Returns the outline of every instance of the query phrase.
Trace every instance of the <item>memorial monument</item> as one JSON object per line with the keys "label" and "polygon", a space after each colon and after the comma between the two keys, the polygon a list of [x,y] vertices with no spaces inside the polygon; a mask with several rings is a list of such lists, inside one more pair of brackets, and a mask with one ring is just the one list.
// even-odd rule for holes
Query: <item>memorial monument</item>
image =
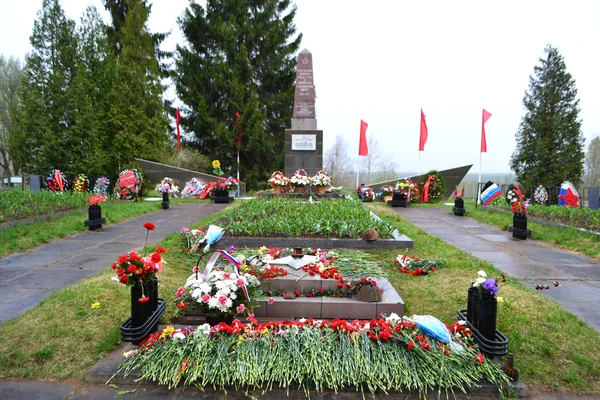
{"label": "memorial monument", "polygon": [[323,132],[317,129],[317,124],[315,108],[315,92],[314,88],[312,54],[305,48],[298,56],[293,118],[291,124],[291,129],[285,129],[285,151],[284,174],[289,177],[298,169],[304,169],[309,176],[314,175],[323,168]]}

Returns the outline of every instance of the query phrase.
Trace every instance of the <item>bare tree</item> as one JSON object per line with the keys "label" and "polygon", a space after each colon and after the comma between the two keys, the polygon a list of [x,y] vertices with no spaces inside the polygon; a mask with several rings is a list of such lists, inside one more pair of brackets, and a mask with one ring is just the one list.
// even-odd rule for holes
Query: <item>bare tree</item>
{"label": "bare tree", "polygon": [[22,75],[22,68],[18,59],[11,58],[6,59],[0,54],[0,170],[5,176],[10,178],[14,173],[9,155],[8,148],[9,137],[14,128],[15,122],[13,116],[19,104],[18,91],[21,83]]}
{"label": "bare tree", "polygon": [[351,160],[349,156],[348,145],[344,138],[340,135],[337,135],[334,144],[325,152],[325,170],[332,178],[334,185],[340,185],[340,183],[346,179],[351,169]]}
{"label": "bare tree", "polygon": [[366,177],[361,180],[370,184],[372,180],[376,174],[379,170],[382,164],[382,155],[378,145],[378,142],[371,134],[368,139],[368,154],[361,159],[361,172],[365,172]]}
{"label": "bare tree", "polygon": [[586,171],[585,178],[585,184],[588,186],[598,186],[600,183],[600,137],[596,136],[592,140],[589,145],[585,160],[585,167]]}

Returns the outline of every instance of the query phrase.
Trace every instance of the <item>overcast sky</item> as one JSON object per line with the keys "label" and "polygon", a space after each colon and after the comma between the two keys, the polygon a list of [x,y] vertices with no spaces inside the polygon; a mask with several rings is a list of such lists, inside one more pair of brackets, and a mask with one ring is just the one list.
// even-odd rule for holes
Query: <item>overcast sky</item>
{"label": "overcast sky", "polygon": [[[557,47],[576,82],[586,150],[590,139],[600,134],[600,71],[599,67],[600,1],[407,1],[295,0],[298,10],[295,23],[303,38],[300,50],[307,48],[313,55],[314,77],[317,96],[316,107],[318,127],[324,131],[324,148],[329,148],[337,135],[342,135],[349,144],[353,158],[357,157],[361,118],[369,124],[368,135],[375,138],[383,155],[396,163],[399,171],[422,171],[474,164],[472,172],[479,171],[482,107],[493,114],[486,124],[488,152],[483,154],[483,172],[508,172],[510,157],[515,148],[515,135],[524,112],[522,101],[529,79],[547,43]],[[29,38],[41,0],[0,0],[0,54],[22,58],[30,49]],[[170,49],[183,40],[176,21],[188,4],[188,0],[154,0],[149,29],[153,31],[173,31],[163,48]],[[78,22],[86,6],[95,5],[106,17],[101,0],[60,0],[67,15]],[[429,135],[424,151],[419,155],[418,148],[421,107],[426,115]]]}

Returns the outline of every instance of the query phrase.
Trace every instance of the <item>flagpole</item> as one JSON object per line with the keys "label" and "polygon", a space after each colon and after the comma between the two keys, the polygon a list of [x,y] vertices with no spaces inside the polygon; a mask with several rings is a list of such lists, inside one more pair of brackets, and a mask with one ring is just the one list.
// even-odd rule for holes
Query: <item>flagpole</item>
{"label": "flagpole", "polygon": [[357,158],[357,182],[356,186],[358,189],[359,185],[359,178],[360,162],[360,154]]}
{"label": "flagpole", "polygon": [[[238,182],[239,182],[239,172],[240,156],[240,152],[239,147],[238,145],[237,154],[237,176]],[[237,197],[240,198],[240,184],[238,183]]]}

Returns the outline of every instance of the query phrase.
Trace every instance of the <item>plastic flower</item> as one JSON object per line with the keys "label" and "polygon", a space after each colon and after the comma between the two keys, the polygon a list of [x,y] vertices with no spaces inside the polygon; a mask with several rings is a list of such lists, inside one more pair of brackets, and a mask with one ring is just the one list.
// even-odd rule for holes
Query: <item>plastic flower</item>
{"label": "plastic flower", "polygon": [[212,163],[212,167],[216,169],[216,168],[220,168],[220,161],[218,160],[213,160]]}

